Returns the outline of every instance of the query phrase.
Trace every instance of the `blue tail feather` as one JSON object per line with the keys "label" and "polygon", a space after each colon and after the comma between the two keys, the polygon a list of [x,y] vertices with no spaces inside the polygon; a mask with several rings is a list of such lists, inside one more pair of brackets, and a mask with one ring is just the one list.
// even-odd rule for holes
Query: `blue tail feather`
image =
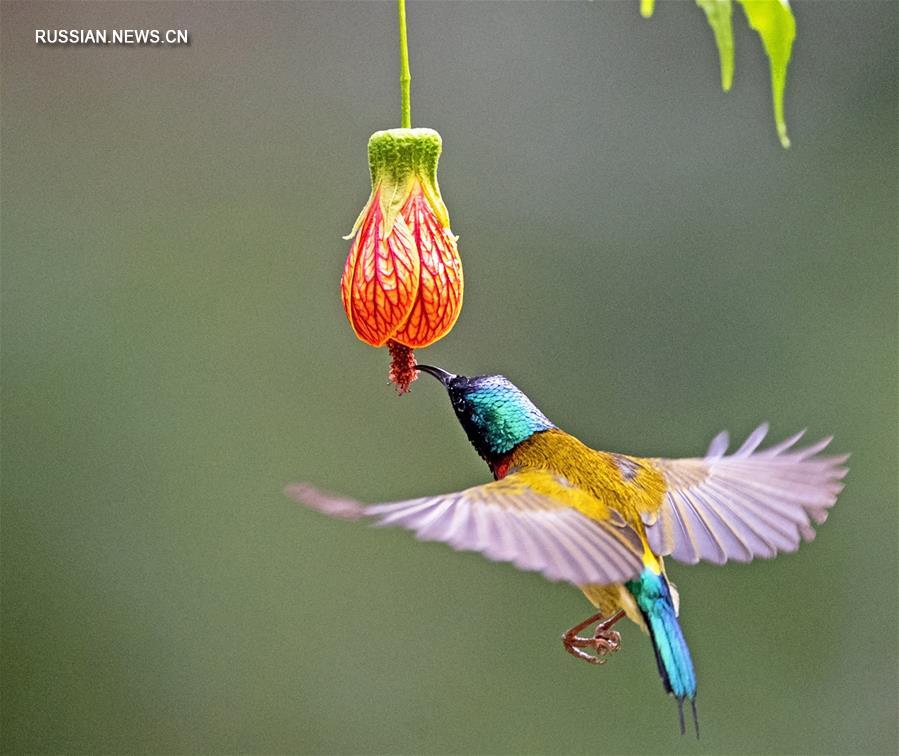
{"label": "blue tail feather", "polygon": [[680,716],[681,731],[684,732],[683,705],[685,700],[690,700],[698,734],[698,725],[695,712],[696,680],[691,656],[678,621],[670,590],[666,578],[648,568],[635,580],[629,582],[625,585],[634,597],[649,630],[660,675],[666,690],[678,700]]}

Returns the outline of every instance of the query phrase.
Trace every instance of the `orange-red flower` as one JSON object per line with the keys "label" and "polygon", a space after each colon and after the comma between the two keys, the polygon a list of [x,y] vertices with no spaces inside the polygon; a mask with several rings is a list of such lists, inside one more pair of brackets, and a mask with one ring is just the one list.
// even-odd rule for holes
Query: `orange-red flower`
{"label": "orange-red flower", "polygon": [[[370,139],[368,148],[373,192],[351,231],[353,236],[341,283],[342,301],[349,321],[358,338],[375,347],[390,345],[395,358],[393,375],[397,368],[397,354],[434,343],[450,331],[461,310],[463,287],[462,267],[446,208],[440,195],[436,173],[442,142],[438,132],[428,129],[395,129],[375,133]],[[410,367],[396,384],[403,391],[416,374]],[[404,359],[414,366],[408,354]]]}

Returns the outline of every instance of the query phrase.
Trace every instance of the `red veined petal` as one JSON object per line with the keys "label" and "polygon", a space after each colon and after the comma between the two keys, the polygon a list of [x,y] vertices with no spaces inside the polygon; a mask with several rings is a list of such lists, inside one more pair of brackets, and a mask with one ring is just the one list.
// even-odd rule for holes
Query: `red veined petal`
{"label": "red veined petal", "polygon": [[393,336],[396,341],[412,348],[420,348],[430,345],[444,336],[450,331],[461,311],[463,288],[462,267],[454,237],[440,222],[421,189],[417,188],[404,205],[401,214],[411,229],[414,242],[420,258],[420,282],[417,295],[405,323]]}
{"label": "red veined petal", "polygon": [[341,296],[348,319],[358,338],[373,346],[383,346],[406,321],[415,301],[419,285],[421,265],[410,229],[402,217],[397,217],[389,234],[385,239],[383,233],[383,215],[377,191],[369,204],[368,213],[364,218],[351,245],[341,282]]}

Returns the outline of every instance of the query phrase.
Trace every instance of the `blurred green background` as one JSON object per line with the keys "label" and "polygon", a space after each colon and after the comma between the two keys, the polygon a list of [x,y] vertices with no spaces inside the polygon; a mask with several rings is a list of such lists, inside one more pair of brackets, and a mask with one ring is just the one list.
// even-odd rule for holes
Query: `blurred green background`
{"label": "blurred green background", "polygon": [[[337,287],[352,223],[369,194],[365,144],[372,130],[399,125],[396,33],[393,3],[2,3],[2,745],[8,752],[635,753],[885,753],[897,750],[897,3],[795,3],[799,31],[786,95],[792,150],[777,145],[762,47],[736,8],[736,80],[731,94],[721,93],[713,36],[693,3],[661,3],[651,21],[640,19],[636,0],[617,3],[409,3],[414,125],[439,128],[446,145],[439,175],[466,268],[465,308],[452,335],[420,356],[457,373],[505,372],[560,425],[598,448],[672,456],[696,455],[722,427],[740,437],[767,418],[777,439],[808,425],[812,437],[833,433],[835,452],[853,452],[847,490],[817,540],[792,556],[745,566],[668,566],[682,594],[682,619],[698,668],[702,741],[678,736],[675,705],[663,694],[649,643],[633,625],[624,629],[623,652],[599,669],[565,655],[558,636],[591,609],[577,590],[396,532],[353,527],[303,510],[280,494],[285,482],[304,479],[372,502],[452,490],[489,479],[435,382],[421,381],[402,399],[386,383],[387,355],[356,342],[342,314]],[[189,48],[36,47],[34,28],[189,28]]]}

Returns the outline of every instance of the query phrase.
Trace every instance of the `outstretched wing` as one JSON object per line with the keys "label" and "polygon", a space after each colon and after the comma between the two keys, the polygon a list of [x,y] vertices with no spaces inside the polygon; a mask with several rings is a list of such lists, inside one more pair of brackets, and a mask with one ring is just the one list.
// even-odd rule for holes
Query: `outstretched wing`
{"label": "outstretched wing", "polygon": [[756,557],[770,558],[781,552],[794,552],[802,540],[812,540],[816,534],[811,522],[822,524],[843,486],[840,481],[848,471],[843,465],[848,456],[818,456],[832,440],[827,438],[802,449],[793,448],[805,431],[767,449],[756,451],[769,430],[766,423],[754,431],[736,452],[727,456],[728,436],[724,432],[713,440],[704,459],[647,460],[663,473],[667,488],[660,510],[643,516],[650,545],[654,552],[689,564],[703,560],[721,565],[729,560],[747,562]]}
{"label": "outstretched wing", "polygon": [[297,501],[326,514],[345,519],[371,518],[379,525],[397,525],[414,531],[419,539],[441,541],[458,550],[479,551],[491,560],[510,562],[520,569],[540,572],[549,580],[570,582],[577,585],[616,583],[636,577],[642,567],[639,539],[631,530],[591,519],[567,504],[564,491],[561,497],[546,494],[552,487],[563,488],[564,484],[547,472],[522,472],[509,475],[501,480],[458,492],[366,507],[353,500],[323,492],[306,484],[290,485],[285,492]]}

